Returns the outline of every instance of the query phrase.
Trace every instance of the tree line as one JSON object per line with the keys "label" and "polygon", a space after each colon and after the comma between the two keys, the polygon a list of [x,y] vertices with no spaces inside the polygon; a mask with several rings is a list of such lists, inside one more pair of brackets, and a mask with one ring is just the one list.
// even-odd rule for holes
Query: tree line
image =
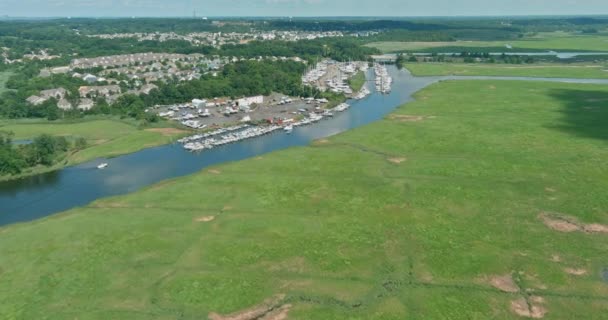
{"label": "tree line", "polygon": [[54,137],[47,134],[40,135],[34,138],[30,143],[17,145],[13,143],[13,132],[0,132],[0,176],[20,174],[25,169],[41,165],[46,166],[51,166],[61,160],[68,151],[82,150],[86,147],[87,143],[84,138],[78,138],[70,141],[64,137]]}

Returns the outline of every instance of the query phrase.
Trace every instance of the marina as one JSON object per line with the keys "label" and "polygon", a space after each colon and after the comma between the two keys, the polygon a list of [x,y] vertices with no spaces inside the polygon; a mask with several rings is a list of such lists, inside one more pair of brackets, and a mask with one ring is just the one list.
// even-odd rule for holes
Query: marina
{"label": "marina", "polygon": [[386,94],[390,93],[393,79],[389,74],[386,66],[378,63],[377,62],[374,66],[376,91],[381,93]]}
{"label": "marina", "polygon": [[208,133],[195,135],[181,139],[177,142],[183,143],[186,150],[191,151],[200,151],[224,145],[258,137],[276,132],[283,128],[284,132],[289,134],[293,132],[294,127],[298,127],[313,124],[323,119],[327,119],[334,116],[332,111],[343,112],[351,106],[346,103],[343,103],[332,109],[323,111],[322,113],[316,113],[312,112],[298,121],[292,118],[281,120],[281,124],[264,125],[254,126],[247,124],[219,129]]}

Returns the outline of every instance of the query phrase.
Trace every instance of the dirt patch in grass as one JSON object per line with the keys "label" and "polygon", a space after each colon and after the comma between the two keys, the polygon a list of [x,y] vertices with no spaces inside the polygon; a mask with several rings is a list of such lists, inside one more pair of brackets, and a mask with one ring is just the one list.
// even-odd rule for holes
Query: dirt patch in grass
{"label": "dirt patch in grass", "polygon": [[584,225],[583,229],[585,232],[592,233],[608,233],[608,226],[599,224],[586,224],[588,225]]}
{"label": "dirt patch in grass", "polygon": [[576,218],[554,213],[544,212],[539,213],[539,219],[541,219],[545,225],[553,230],[561,232],[569,232],[582,231],[588,233],[608,233],[608,226],[600,224],[595,223],[591,224],[583,224],[579,222]]}
{"label": "dirt patch in grass", "polygon": [[287,319],[287,314],[292,305],[286,304],[282,305],[281,301],[285,299],[285,295],[281,294],[268,299],[256,306],[228,315],[221,315],[213,312],[208,315],[209,320],[262,320],[260,319],[269,320],[276,320]]}
{"label": "dirt patch in grass", "polygon": [[496,86],[495,85],[491,85],[490,84],[489,89],[494,90],[496,89]]}
{"label": "dirt patch in grass", "polygon": [[541,304],[545,303],[545,299],[543,297],[539,296],[532,296],[528,299],[533,303]]}
{"label": "dirt patch in grass", "polygon": [[202,217],[196,218],[195,221],[198,222],[204,222],[204,223],[213,221],[215,218],[215,216],[204,216]]}
{"label": "dirt patch in grass", "polygon": [[101,208],[126,208],[128,207],[126,203],[122,202],[100,202],[102,203],[97,203],[92,205],[92,207]]}
{"label": "dirt patch in grass", "polygon": [[394,115],[390,115],[389,118],[391,120],[396,120],[402,122],[416,122],[421,121],[425,119],[425,116],[411,115],[406,115],[392,114]]}
{"label": "dirt patch in grass", "polygon": [[500,276],[495,276],[491,277],[489,281],[492,286],[501,291],[511,293],[515,293],[520,291],[520,289],[515,282],[510,274],[506,275]]}
{"label": "dirt patch in grass", "polygon": [[186,133],[187,131],[175,128],[151,128],[149,129],[145,129],[145,131],[152,132],[160,133],[165,136],[171,136],[179,134]]}
{"label": "dirt patch in grass", "polygon": [[553,256],[552,254],[551,261],[558,263],[562,261],[561,257],[559,255],[555,254]]}
{"label": "dirt patch in grass", "polygon": [[325,145],[330,143],[331,142],[327,139],[318,139],[320,140],[315,140],[313,143],[313,145]]}
{"label": "dirt patch in grass", "polygon": [[288,314],[292,306],[291,304],[286,304],[281,306],[277,309],[260,318],[260,320],[284,320],[288,319]]}
{"label": "dirt patch in grass", "polygon": [[207,171],[212,174],[217,175],[221,174],[221,171],[219,170],[214,169],[211,169]]}
{"label": "dirt patch in grass", "polygon": [[408,158],[400,157],[397,157],[393,158],[388,158],[387,160],[392,163],[397,164],[399,164],[406,161],[407,159]]}
{"label": "dirt patch in grass", "polygon": [[545,190],[547,192],[553,193],[556,192],[556,189],[550,187],[546,187]]}
{"label": "dirt patch in grass", "polygon": [[560,217],[550,213],[543,212],[538,216],[543,222],[546,226],[553,230],[560,232],[566,232],[566,233],[578,231],[581,229],[577,224],[562,217]]}
{"label": "dirt patch in grass", "polygon": [[564,271],[569,274],[572,275],[577,276],[581,276],[587,274],[587,270],[579,268],[565,268]]}
{"label": "dirt patch in grass", "polygon": [[543,306],[538,303],[533,303],[528,304],[528,303],[524,297],[511,301],[511,310],[516,314],[522,317],[537,319],[543,318],[547,312],[547,311]]}

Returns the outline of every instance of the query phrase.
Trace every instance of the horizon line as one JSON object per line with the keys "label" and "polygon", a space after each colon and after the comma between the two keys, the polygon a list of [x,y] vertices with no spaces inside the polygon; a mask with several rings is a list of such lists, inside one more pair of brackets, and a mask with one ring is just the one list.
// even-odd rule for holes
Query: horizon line
{"label": "horizon line", "polygon": [[170,15],[166,16],[156,15],[111,15],[89,16],[85,15],[71,16],[67,15],[63,16],[24,16],[18,15],[14,16],[8,15],[1,15],[0,19],[17,19],[21,18],[32,19],[88,19],[111,18],[124,18],[128,19],[137,18],[157,18],[161,19],[180,18],[195,19],[210,18],[265,18],[286,19],[309,18],[396,18],[400,19],[409,18],[527,18],[533,18],[537,17],[541,18],[556,17],[595,17],[608,18],[608,12],[606,13],[570,14],[521,14],[499,15],[487,14],[489,15],[421,15],[399,16],[385,16],[379,15],[375,16],[355,15],[303,15],[299,16],[279,15],[252,15],[248,16],[240,15],[201,15],[196,17],[185,15]]}

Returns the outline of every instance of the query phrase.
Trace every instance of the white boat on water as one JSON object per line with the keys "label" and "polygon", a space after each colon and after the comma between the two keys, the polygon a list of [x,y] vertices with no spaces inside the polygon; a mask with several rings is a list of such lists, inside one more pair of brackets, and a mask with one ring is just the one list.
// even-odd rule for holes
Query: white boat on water
{"label": "white boat on water", "polygon": [[102,163],[98,165],[97,168],[99,169],[103,169],[107,167],[108,165],[108,163]]}
{"label": "white boat on water", "polygon": [[291,133],[292,132],[294,127],[292,126],[294,125],[289,125],[285,127],[284,126],[284,131],[288,133]]}

